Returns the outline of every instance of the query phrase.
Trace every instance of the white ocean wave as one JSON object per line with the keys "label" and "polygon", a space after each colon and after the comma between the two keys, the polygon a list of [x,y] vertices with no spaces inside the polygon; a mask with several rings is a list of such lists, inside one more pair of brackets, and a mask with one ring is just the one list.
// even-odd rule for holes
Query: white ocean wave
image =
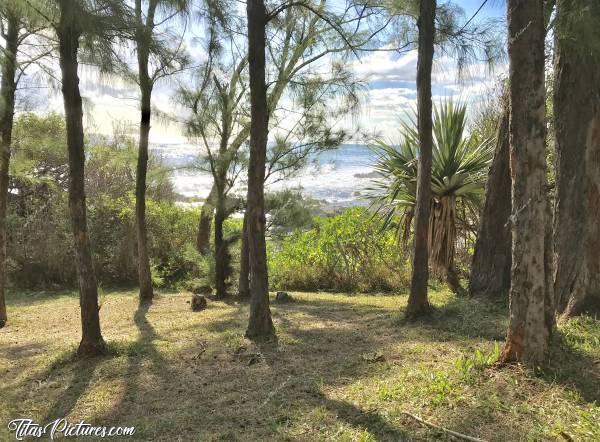
{"label": "white ocean wave", "polygon": [[[362,195],[370,183],[369,175],[374,171],[371,165],[373,161],[372,153],[366,146],[358,145],[344,145],[337,150],[324,153],[317,161],[293,177],[268,184],[268,190],[280,190],[292,188],[301,188],[306,195],[329,204],[342,207],[360,205],[367,205]],[[173,167],[172,181],[176,192],[188,198],[207,198],[212,184],[212,178],[210,173],[188,167],[194,164],[201,152],[198,147],[184,143],[152,145],[150,149],[163,159],[167,165]],[[239,193],[245,192],[241,184],[233,191]]]}

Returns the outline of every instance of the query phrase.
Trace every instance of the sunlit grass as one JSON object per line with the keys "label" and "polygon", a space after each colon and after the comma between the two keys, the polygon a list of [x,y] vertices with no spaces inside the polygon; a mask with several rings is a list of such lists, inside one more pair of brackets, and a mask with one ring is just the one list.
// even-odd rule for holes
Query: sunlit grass
{"label": "sunlit grass", "polygon": [[0,440],[11,440],[5,423],[16,417],[29,417],[42,422],[62,416],[74,421],[80,418],[97,425],[136,425],[138,440],[327,440],[348,441],[445,440],[446,435],[424,427],[402,413],[408,411],[443,427],[491,441],[564,439],[561,432],[577,440],[599,440],[600,407],[600,321],[587,317],[562,325],[553,349],[553,361],[546,369],[533,372],[518,367],[499,369],[490,366],[496,358],[506,330],[507,303],[496,304],[459,299],[444,291],[432,292],[433,315],[414,324],[402,318],[407,296],[291,293],[297,302],[271,305],[280,341],[258,346],[243,338],[247,317],[247,305],[212,301],[206,311],[195,313],[190,311],[187,294],[163,294],[147,309],[139,308],[135,291],[104,291],[101,312],[102,325],[109,352],[105,357],[80,362],[74,356],[79,337],[78,297],[72,292],[11,294],[8,299],[10,322],[0,333]]}

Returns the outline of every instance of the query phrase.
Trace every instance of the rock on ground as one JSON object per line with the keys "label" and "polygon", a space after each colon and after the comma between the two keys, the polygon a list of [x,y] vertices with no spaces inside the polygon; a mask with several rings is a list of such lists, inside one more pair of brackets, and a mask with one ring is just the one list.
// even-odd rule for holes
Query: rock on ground
{"label": "rock on ground", "polygon": [[205,296],[198,294],[194,293],[192,296],[191,307],[193,311],[199,311],[203,310],[207,308],[207,301]]}

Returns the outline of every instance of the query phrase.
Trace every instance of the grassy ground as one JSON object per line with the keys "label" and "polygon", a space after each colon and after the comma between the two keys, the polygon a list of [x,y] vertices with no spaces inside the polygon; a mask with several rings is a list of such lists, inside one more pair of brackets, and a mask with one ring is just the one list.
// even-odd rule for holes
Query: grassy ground
{"label": "grassy ground", "polygon": [[505,334],[507,306],[458,299],[440,291],[431,296],[437,309],[431,318],[419,323],[404,323],[401,313],[406,303],[406,296],[355,296],[315,293],[293,293],[295,303],[273,305],[273,314],[280,342],[257,346],[243,338],[248,309],[243,305],[212,302],[205,312],[192,313],[185,294],[161,295],[150,307],[139,307],[134,292],[111,292],[102,297],[102,330],[112,352],[109,356],[80,362],[72,356],[79,338],[78,298],[73,294],[13,294],[8,300],[10,323],[0,334],[0,440],[13,440],[5,424],[15,417],[30,417],[42,423],[61,416],[73,421],[83,419],[96,425],[136,425],[138,440],[316,441],[451,440],[444,433],[423,426],[402,412],[410,412],[440,426],[491,441],[534,440],[600,440],[600,322],[587,317],[562,326],[554,347],[552,366],[534,373],[517,367],[500,369],[490,368]]}

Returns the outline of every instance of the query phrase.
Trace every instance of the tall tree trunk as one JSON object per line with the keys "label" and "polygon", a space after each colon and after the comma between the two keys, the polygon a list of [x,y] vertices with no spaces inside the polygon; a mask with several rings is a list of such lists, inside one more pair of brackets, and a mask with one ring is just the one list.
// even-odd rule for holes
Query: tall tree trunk
{"label": "tall tree trunk", "polygon": [[240,260],[239,289],[239,294],[240,298],[247,299],[250,295],[250,291],[249,282],[250,284],[249,275],[250,270],[249,267],[248,238],[247,227],[247,223],[248,217],[245,212],[244,216],[242,230]]}
{"label": "tall tree trunk", "polygon": [[[227,282],[230,272],[229,242],[224,240],[223,235],[223,224],[229,215],[226,208],[227,196],[225,193],[225,188],[227,176],[227,171],[222,162],[217,162],[216,169],[215,182],[217,189],[215,196],[216,205],[215,210],[215,281],[217,298],[223,298],[227,296]],[[221,144],[221,148],[220,155],[224,155],[227,148],[227,135],[224,135]],[[228,126],[224,125],[223,133],[226,134]]]}
{"label": "tall tree trunk", "polygon": [[148,158],[148,147],[151,113],[151,96],[149,90],[144,87],[142,89],[142,103],[137,167],[136,182],[136,225],[137,241],[138,277],[140,290],[139,293],[140,300],[151,300],[153,297],[153,291],[147,241],[146,210],[146,181]]}
{"label": "tall tree trunk", "polygon": [[556,50],[555,57],[554,107],[556,150],[555,250],[556,271],[554,283],[557,312],[565,318],[580,314],[595,300],[600,306],[600,102],[600,78],[598,49],[589,48],[589,42],[578,31],[581,25],[574,20],[573,10],[586,8],[586,16],[580,18],[594,23],[600,23],[600,7],[592,0],[576,1],[570,0],[559,0],[557,6]]}
{"label": "tall tree trunk", "polygon": [[85,165],[84,139],[82,102],[79,90],[78,65],[77,56],[81,32],[79,8],[77,0],[60,0],[60,20],[57,29],[59,44],[60,65],[62,76],[62,90],[65,113],[69,162],[69,202],[75,249],[75,262],[77,271],[80,296],[82,331],[82,338],[77,354],[84,356],[94,356],[102,353],[105,347],[100,328],[97,284],[93,265],[90,242],[87,229],[87,222],[84,171]]}
{"label": "tall tree trunk", "polygon": [[509,223],[509,219],[511,211],[511,196],[509,127],[510,109],[506,102],[498,125],[496,146],[491,168],[488,177],[485,200],[476,241],[471,270],[469,288],[471,296],[485,296],[495,298],[499,296],[507,295],[510,287],[511,251],[511,233]]}
{"label": "tall tree trunk", "polygon": [[216,184],[213,183],[209,194],[207,197],[205,202],[201,208],[196,243],[198,252],[203,255],[207,255],[210,247],[210,241],[211,225],[213,220],[214,206],[214,202],[216,191]]}
{"label": "tall tree trunk", "polygon": [[141,0],[136,0],[136,15],[138,23],[136,34],[138,65],[138,77],[141,96],[141,113],[136,181],[136,221],[139,294],[140,300],[152,300],[153,292],[148,245],[146,219],[146,194],[149,134],[151,125],[151,97],[153,86],[149,73],[149,55],[152,29],[154,21],[154,14],[157,4],[157,0],[150,0],[145,25],[141,10]]}
{"label": "tall tree trunk", "polygon": [[508,0],[508,10],[510,77],[510,163],[512,183],[512,259],[510,301],[510,318],[506,342],[501,358],[502,363],[522,362],[535,366],[545,361],[553,326],[553,316],[548,317],[552,303],[552,286],[548,284],[550,272],[547,227],[545,120],[544,48],[544,17],[543,0]]}
{"label": "tall tree trunk", "polygon": [[427,312],[430,308],[427,291],[428,279],[428,241],[431,198],[431,177],[433,138],[432,133],[432,112],[431,77],[434,47],[435,28],[434,23],[436,7],[436,0],[421,0],[418,24],[419,31],[418,44],[417,84],[418,98],[418,127],[420,146],[419,151],[416,205],[414,221],[414,235],[413,268],[410,291],[406,312],[407,318],[415,317]]}
{"label": "tall tree trunk", "polygon": [[8,319],[5,300],[5,294],[7,282],[6,254],[7,242],[7,233],[6,218],[8,197],[9,167],[11,153],[12,131],[15,102],[15,93],[16,85],[15,81],[17,62],[16,54],[18,47],[19,22],[18,17],[9,13],[6,18],[7,25],[5,37],[4,60],[2,67],[2,77],[0,87],[0,204],[0,328],[4,327]]}
{"label": "tall tree trunk", "polygon": [[248,222],[247,228],[250,272],[250,311],[249,320],[246,336],[250,338],[273,335],[275,330],[272,322],[269,301],[265,231],[264,184],[269,117],[265,79],[265,44],[266,10],[264,0],[247,0],[249,70],[251,103],[250,153],[248,179],[247,210]]}
{"label": "tall tree trunk", "polygon": [[212,164],[213,175],[216,188],[215,227],[215,262],[216,294],[217,298],[223,298],[227,296],[228,279],[230,275],[230,264],[229,241],[225,241],[223,235],[223,224],[231,212],[227,209],[227,175],[231,161],[227,154],[228,152],[228,143],[231,131],[232,121],[232,116],[230,98],[228,91],[218,86],[220,94],[222,123],[221,124],[221,137],[218,158]]}

